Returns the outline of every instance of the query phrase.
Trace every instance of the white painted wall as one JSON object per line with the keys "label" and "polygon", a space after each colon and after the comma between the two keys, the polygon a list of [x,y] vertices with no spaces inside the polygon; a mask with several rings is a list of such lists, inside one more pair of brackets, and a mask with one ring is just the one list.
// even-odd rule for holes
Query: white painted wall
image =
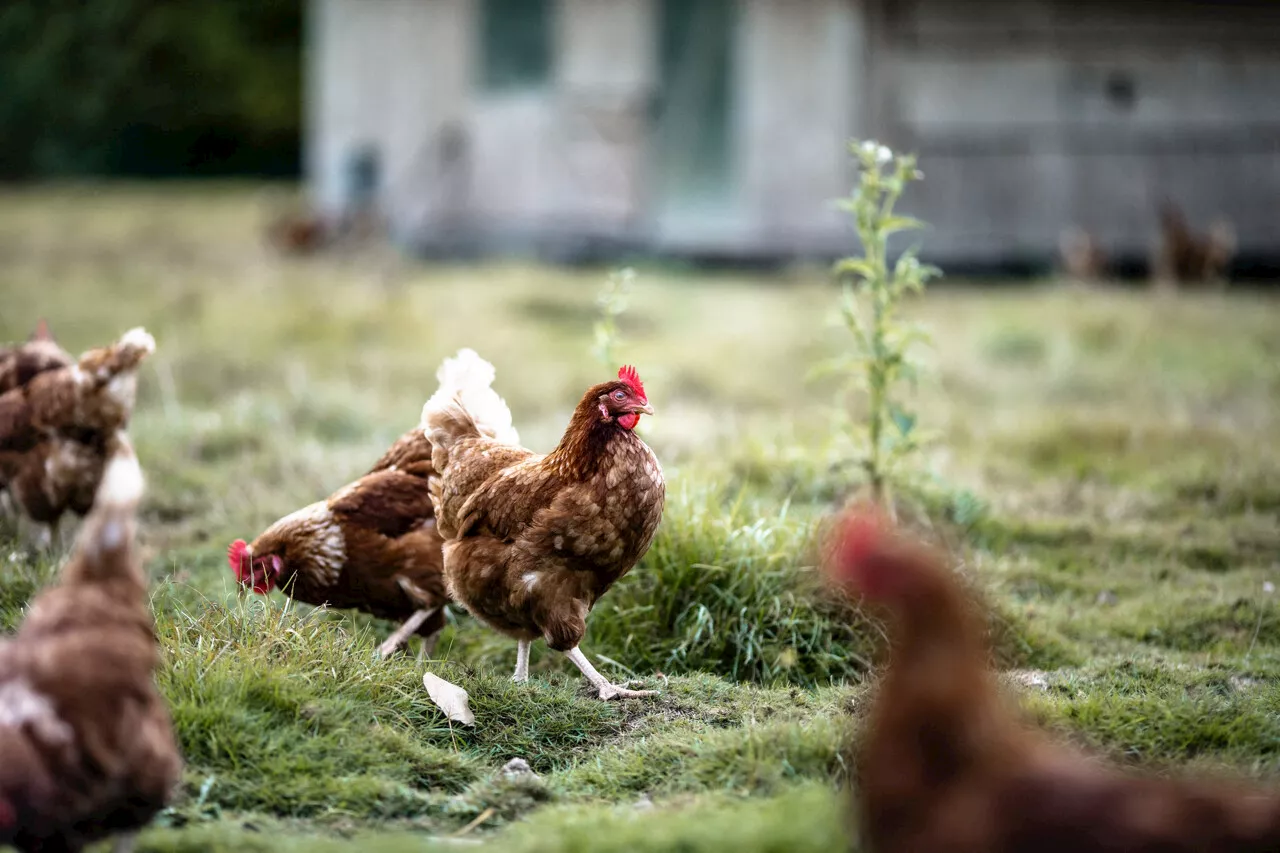
{"label": "white painted wall", "polygon": [[[628,235],[664,248],[738,252],[836,252],[849,247],[849,229],[828,202],[848,190],[852,175],[845,145],[850,136],[874,136],[919,153],[926,180],[904,200],[904,209],[933,223],[923,242],[934,259],[996,260],[1014,255],[1051,257],[1063,226],[1081,223],[1113,251],[1143,252],[1154,233],[1154,207],[1160,193],[1174,197],[1198,225],[1220,212],[1234,220],[1244,250],[1280,247],[1280,96],[1280,4],[1167,0],[1160,5],[1105,0],[741,0],[736,55],[733,209],[699,223],[658,220],[649,105],[657,87],[657,0],[557,0],[553,80],[541,90],[487,95],[476,86],[479,0],[310,0],[306,164],[312,191],[330,212],[341,204],[346,156],[360,142],[374,141],[382,152],[383,207],[403,232],[422,235]],[[1127,74],[1136,89],[1132,110],[1119,109],[1105,95],[1109,76]],[[442,140],[449,127],[463,140],[463,156],[449,161]]]}
{"label": "white painted wall", "polygon": [[742,202],[745,208],[743,240],[761,246],[819,250],[846,242],[847,226],[830,202],[847,191],[853,178],[847,140],[865,129],[861,82],[867,36],[859,3],[843,0],[750,0],[745,3],[739,86]]}

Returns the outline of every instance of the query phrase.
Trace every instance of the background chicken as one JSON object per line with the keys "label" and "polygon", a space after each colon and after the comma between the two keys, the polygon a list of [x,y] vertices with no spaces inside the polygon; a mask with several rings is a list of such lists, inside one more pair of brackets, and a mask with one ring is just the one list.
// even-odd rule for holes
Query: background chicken
{"label": "background chicken", "polygon": [[877,517],[865,515],[846,521],[831,570],[834,575],[889,612],[891,657],[863,736],[857,768],[859,823],[871,852],[932,851],[939,853],[1019,853],[1023,851],[1143,851],[1173,853],[1280,850],[1280,793],[1253,792],[1220,780],[1200,783],[1130,776],[1054,745],[1022,723],[1000,695],[987,663],[989,654],[980,614],[941,557],[921,546],[897,540]]}
{"label": "background chicken", "polygon": [[481,621],[518,641],[515,681],[527,680],[530,643],[541,636],[552,649],[565,653],[605,699],[645,696],[652,692],[623,689],[604,678],[579,650],[589,610],[611,585],[633,567],[650,545],[664,509],[665,486],[661,468],[651,449],[633,432],[641,414],[654,413],[634,368],[623,367],[617,380],[593,386],[583,395],[557,448],[543,456],[507,441],[485,435],[480,427],[482,406],[507,410],[504,401],[485,386],[466,386],[470,394],[436,394],[423,409],[423,425],[434,446],[434,465],[440,476],[433,484],[439,529],[445,540],[445,575],[451,595]]}
{"label": "background chicken", "polygon": [[76,850],[100,838],[137,830],[164,806],[180,779],[182,764],[167,709],[153,682],[159,656],[136,539],[136,511],[144,485],[137,461],[122,434],[117,435],[95,504],[58,584],[37,596],[15,637],[0,642],[0,846],[12,845],[23,851]]}
{"label": "background chicken", "polygon": [[1063,269],[1069,276],[1083,283],[1094,283],[1105,277],[1108,271],[1108,259],[1092,235],[1078,226],[1073,226],[1062,231],[1059,236],[1059,253]]}
{"label": "background chicken", "polygon": [[73,364],[75,360],[56,343],[45,320],[41,319],[33,333],[26,342],[0,349],[0,394],[24,385],[40,373]]}
{"label": "background chicken", "polygon": [[76,363],[38,373],[26,383],[0,395],[0,488],[7,488],[19,510],[33,520],[47,525],[50,541],[56,539],[58,522],[67,510],[83,516],[88,511],[101,478],[106,456],[119,431],[128,427],[136,395],[137,367],[155,349],[154,339],[140,327],[126,332],[116,344],[84,353]]}
{"label": "background chicken", "polygon": [[1181,210],[1172,201],[1164,201],[1159,210],[1160,234],[1152,262],[1152,278],[1157,286],[1171,287],[1184,282],[1205,284],[1224,281],[1236,249],[1235,230],[1224,220],[1215,221],[1204,238],[1193,232]]}
{"label": "background chicken", "polygon": [[[378,650],[385,658],[416,633],[423,637],[422,655],[429,654],[445,621],[446,592],[442,573],[442,546],[430,493],[430,480],[435,476],[431,443],[419,427],[400,437],[367,474],[325,499],[278,520],[251,543],[238,540],[229,547],[229,562],[241,586],[263,595],[278,586],[296,600],[315,605],[355,609],[378,617],[404,622]],[[480,382],[486,390],[493,377],[492,367],[468,349],[445,361],[437,373],[441,395],[472,394],[463,384]],[[506,409],[483,423],[488,434],[514,437]]]}

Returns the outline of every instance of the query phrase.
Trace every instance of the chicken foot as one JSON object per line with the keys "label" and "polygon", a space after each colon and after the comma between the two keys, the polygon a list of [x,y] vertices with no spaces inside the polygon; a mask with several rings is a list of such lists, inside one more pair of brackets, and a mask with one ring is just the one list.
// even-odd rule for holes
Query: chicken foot
{"label": "chicken foot", "polygon": [[656,695],[656,691],[648,690],[633,690],[611,683],[599,673],[577,646],[565,652],[566,656],[575,664],[589,681],[598,691],[600,699],[607,701],[614,699],[637,698],[643,698]]}
{"label": "chicken foot", "polygon": [[112,853],[132,853],[136,845],[138,835],[137,831],[118,835],[115,840],[112,846]]}
{"label": "chicken foot", "polygon": [[395,631],[389,637],[378,649],[379,657],[384,660],[403,646],[417,629],[438,610],[438,608],[428,609],[419,609],[413,614]]}
{"label": "chicken foot", "polygon": [[518,640],[517,661],[515,672],[511,680],[516,683],[523,683],[528,681],[529,675],[528,668],[531,645],[531,641],[525,640]]}

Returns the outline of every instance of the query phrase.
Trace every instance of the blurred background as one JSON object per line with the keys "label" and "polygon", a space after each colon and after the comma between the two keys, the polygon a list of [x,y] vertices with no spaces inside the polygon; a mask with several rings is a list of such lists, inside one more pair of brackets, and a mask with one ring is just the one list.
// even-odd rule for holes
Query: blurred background
{"label": "blurred background", "polygon": [[303,180],[313,234],[297,232],[294,243],[373,221],[408,252],[455,258],[516,252],[564,262],[656,254],[736,263],[831,258],[848,250],[850,230],[829,201],[847,192],[853,178],[846,140],[870,137],[918,154],[928,180],[912,188],[903,206],[931,224],[924,255],[954,271],[1040,273],[1062,263],[1065,243],[1084,234],[1116,274],[1143,273],[1159,235],[1161,205],[1176,207],[1192,231],[1230,225],[1236,278],[1271,274],[1280,259],[1280,54],[1280,6],[1266,0],[1127,2],[1123,0],[263,0],[106,0],[9,4],[0,12],[0,177],[24,180],[92,176],[151,178],[248,176]]}
{"label": "blurred background", "polygon": [[[835,737],[855,708],[831,682],[863,677],[871,634],[813,603],[813,526],[865,485],[864,338],[845,317],[830,260],[861,252],[849,216],[834,205],[858,180],[849,140],[871,138],[916,155],[925,179],[910,184],[897,209],[928,224],[900,238],[945,271],[888,329],[897,342],[927,330],[892,398],[894,435],[917,441],[894,494],[965,548],[1000,617],[1002,660],[1037,684],[1037,715],[1128,760],[1280,772],[1280,439],[1280,290],[1280,237],[1280,0],[48,0],[0,2],[0,342],[25,340],[43,316],[59,345],[76,354],[144,325],[158,344],[141,369],[130,433],[148,480],[141,527],[170,699],[189,767],[183,797],[142,851],[314,849],[310,836],[397,830],[481,835],[540,811],[524,845],[499,837],[497,850],[838,850],[842,829],[831,790],[847,776]],[[441,360],[464,346],[490,360],[525,445],[554,448],[582,391],[635,363],[657,412],[638,426],[668,476],[667,506],[654,548],[593,610],[586,647],[609,676],[661,678],[668,699],[640,710],[598,705],[562,656],[535,645],[532,668],[550,693],[512,688],[513,645],[457,611],[438,649],[443,673],[469,689],[481,726],[462,737],[429,704],[413,661],[373,662],[389,622],[237,595],[226,547],[357,478],[418,420]],[[29,519],[0,518],[0,629],[13,628],[60,561],[26,547]],[[515,755],[543,774],[553,803],[492,776]],[[1180,287],[1140,287],[1159,258]],[[621,265],[635,267],[628,292],[605,286]]]}

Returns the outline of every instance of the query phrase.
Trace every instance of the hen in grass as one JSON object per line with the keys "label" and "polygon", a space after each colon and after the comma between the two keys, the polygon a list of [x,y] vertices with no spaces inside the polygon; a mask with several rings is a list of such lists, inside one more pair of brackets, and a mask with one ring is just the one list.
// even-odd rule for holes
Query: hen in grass
{"label": "hen in grass", "polygon": [[136,328],[125,333],[115,344],[86,352],[75,363],[41,371],[24,384],[0,395],[0,488],[7,488],[21,513],[48,526],[50,542],[56,539],[59,520],[69,511],[82,516],[89,511],[103,471],[108,451],[120,430],[128,428],[136,396],[137,370],[141,362],[154,351],[155,341],[144,329]]}
{"label": "hen in grass", "polygon": [[833,577],[888,613],[889,661],[860,743],[856,764],[858,822],[869,853],[1121,853],[1257,853],[1280,850],[1280,793],[1254,790],[1227,780],[1171,780],[1130,775],[1057,745],[1021,721],[999,692],[989,665],[982,615],[942,557],[928,548],[898,538],[880,516],[864,511],[845,519],[828,566]]}
{"label": "hen in grass", "polygon": [[568,657],[582,672],[603,700],[653,695],[612,684],[599,673],[580,650],[589,611],[610,586],[629,571],[650,547],[664,508],[665,486],[661,467],[652,451],[633,430],[642,414],[654,413],[635,368],[623,367],[616,380],[594,385],[583,395],[557,448],[543,456],[481,429],[490,403],[506,408],[499,397],[437,394],[424,407],[422,423],[434,447],[434,465],[440,476],[432,488],[440,531],[445,540],[444,569],[451,596],[482,622],[518,641],[515,681],[527,681],[530,644],[539,637]]}
{"label": "hen in grass", "polygon": [[[438,530],[429,486],[436,473],[432,462],[433,446],[420,427],[401,436],[368,473],[326,498],[279,519],[250,543],[238,539],[228,550],[229,563],[241,587],[264,595],[277,587],[296,600],[313,605],[355,610],[403,623],[378,649],[385,659],[416,634],[423,638],[422,655],[429,655],[444,623],[447,597],[442,571],[442,540]],[[443,363],[437,374],[440,384],[437,394],[488,394],[502,403],[488,386],[493,369],[470,349]],[[482,422],[486,434],[515,438],[504,403],[494,419]]]}
{"label": "hen in grass", "polygon": [[45,320],[41,319],[38,323],[36,329],[26,342],[0,348],[0,394],[24,385],[37,375],[46,371],[69,366],[75,361],[54,339]]}
{"label": "hen in grass", "polygon": [[144,486],[137,460],[122,433],[117,435],[92,511],[80,533],[75,553],[63,568],[59,584],[37,595],[15,636],[0,642],[0,846],[11,845],[22,851],[76,851],[101,838],[137,831],[165,806],[180,780],[182,763],[166,706],[153,681],[160,659],[136,537],[136,511]]}

